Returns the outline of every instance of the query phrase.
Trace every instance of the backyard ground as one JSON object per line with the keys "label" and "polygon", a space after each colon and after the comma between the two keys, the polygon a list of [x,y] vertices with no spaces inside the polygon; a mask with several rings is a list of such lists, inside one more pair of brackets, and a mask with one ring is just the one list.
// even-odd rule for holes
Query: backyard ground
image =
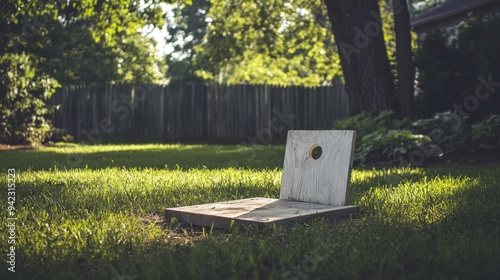
{"label": "backyard ground", "polygon": [[[455,164],[451,161],[434,162],[423,168],[367,166],[354,168],[348,203],[360,206],[360,216],[354,219],[334,220],[325,219],[278,227],[270,227],[260,231],[254,228],[235,228],[230,231],[192,227],[174,220],[165,221],[162,216],[164,208],[258,196],[278,198],[285,146],[160,145],[156,144],[83,146],[68,144],[35,149],[4,149],[0,151],[0,168],[4,190],[0,201],[2,221],[14,221],[15,227],[5,227],[0,237],[3,258],[0,279],[7,279],[279,279],[500,279],[500,164],[497,160]],[[15,254],[15,273],[8,270],[13,265],[8,263],[12,250]]]}

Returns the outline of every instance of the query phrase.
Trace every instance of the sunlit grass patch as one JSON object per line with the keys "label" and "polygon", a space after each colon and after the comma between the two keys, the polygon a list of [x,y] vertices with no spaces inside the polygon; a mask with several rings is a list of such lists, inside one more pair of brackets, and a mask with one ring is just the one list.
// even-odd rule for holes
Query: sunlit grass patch
{"label": "sunlit grass patch", "polygon": [[[360,216],[354,219],[334,220],[318,220],[259,230],[255,228],[235,228],[230,232],[207,228],[203,229],[164,220],[162,215],[165,208],[259,196],[279,198],[283,146],[267,146],[256,149],[256,160],[247,166],[227,167],[225,162],[239,157],[240,146],[154,145],[90,147],[50,148],[66,150],[70,153],[39,150],[29,151],[0,152],[8,161],[1,162],[5,176],[7,166],[16,167],[16,216],[18,220],[16,251],[19,268],[15,275],[21,278],[80,279],[106,279],[130,276],[145,279],[227,278],[242,279],[315,279],[319,278],[344,279],[388,279],[399,278],[422,279],[464,278],[499,279],[500,221],[499,207],[500,195],[500,165],[466,166],[448,166],[428,168],[381,168],[353,170],[348,203],[360,206]],[[61,169],[52,167],[46,159],[26,169],[22,168],[27,155],[35,158],[48,156],[59,160],[79,149],[88,157],[88,166]],[[98,157],[104,155],[114,159],[116,166],[109,166]],[[7,235],[0,235],[0,244],[7,244]],[[0,208],[7,209],[6,199],[1,199]],[[169,163],[157,166],[149,162]],[[246,153],[239,162],[246,163]],[[0,275],[11,276],[4,269]]]}
{"label": "sunlit grass patch", "polygon": [[257,146],[234,145],[230,146],[216,145],[149,144],[107,145],[87,145],[65,144],[52,147],[47,147],[34,150],[0,151],[0,155],[3,159],[0,163],[0,169],[10,168],[15,162],[16,168],[23,170],[48,170],[93,169],[104,169],[113,167],[122,168],[133,168],[142,169],[146,168],[169,169],[178,169],[203,168],[216,169],[232,167],[239,168],[270,169],[283,166],[284,146],[277,145]]}

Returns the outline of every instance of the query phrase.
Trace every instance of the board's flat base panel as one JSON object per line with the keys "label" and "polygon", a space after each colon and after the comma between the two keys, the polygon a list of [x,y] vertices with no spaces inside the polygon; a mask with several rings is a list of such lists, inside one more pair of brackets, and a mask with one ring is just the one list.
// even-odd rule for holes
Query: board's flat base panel
{"label": "board's flat base panel", "polygon": [[180,220],[194,225],[229,229],[232,221],[236,224],[265,226],[270,223],[279,224],[292,221],[322,217],[347,217],[357,214],[358,207],[346,205],[352,164],[356,132],[351,130],[289,130],[285,152],[284,165],[280,195],[280,199],[252,198],[215,203],[166,209],[166,218],[175,217]]}
{"label": "board's flat base panel", "polygon": [[352,215],[356,215],[358,210],[357,206],[336,206],[286,200],[256,197],[244,199],[214,203],[181,207],[171,208],[166,209],[165,214],[167,218],[175,217],[180,220],[195,225],[209,227],[213,226],[217,228],[229,229],[232,219],[236,225],[245,225],[256,224],[259,226],[264,226],[271,223],[278,224],[296,220],[309,219],[321,217],[348,217]]}

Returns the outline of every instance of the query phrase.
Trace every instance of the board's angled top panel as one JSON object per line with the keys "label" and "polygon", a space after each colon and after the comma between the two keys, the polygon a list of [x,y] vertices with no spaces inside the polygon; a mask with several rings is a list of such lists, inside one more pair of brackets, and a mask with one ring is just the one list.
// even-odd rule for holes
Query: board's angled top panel
{"label": "board's angled top panel", "polygon": [[351,130],[290,130],[288,134],[284,162],[280,199],[292,200],[306,202],[333,205],[346,205],[346,201],[348,192],[356,132]]}

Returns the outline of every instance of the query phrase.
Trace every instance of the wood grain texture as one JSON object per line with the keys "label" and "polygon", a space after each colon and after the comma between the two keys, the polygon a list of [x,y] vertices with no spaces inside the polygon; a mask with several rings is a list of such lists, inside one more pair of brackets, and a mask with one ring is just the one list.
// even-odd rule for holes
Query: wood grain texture
{"label": "wood grain texture", "polygon": [[[348,217],[357,214],[358,208],[354,206],[345,206],[350,178],[356,131],[343,131],[321,130],[314,131],[294,130],[288,132],[288,136],[285,154],[283,175],[280,195],[280,199],[272,199],[259,197],[222,202],[173,208],[169,208],[165,210],[166,219],[174,217],[185,222],[201,226],[229,229],[232,221],[237,225],[257,224],[260,228],[270,223],[281,224],[288,222],[321,217]],[[320,146],[322,151],[321,156],[312,158],[312,148]]]}
{"label": "wood grain texture", "polygon": [[[338,206],[346,204],[348,192],[356,132],[348,130],[339,131],[329,130],[319,130],[315,131],[301,130],[290,130],[288,134],[287,142],[284,161],[284,165],[280,195],[280,199],[290,200],[315,203]],[[315,145],[321,146],[322,150],[322,156],[315,160],[311,157],[310,150]]]}
{"label": "wood grain texture", "polygon": [[268,224],[282,224],[288,222],[323,217],[332,217],[341,218],[356,215],[358,210],[356,206],[339,206],[325,205],[293,201],[257,197],[230,201],[165,209],[165,213],[166,219],[175,217],[179,220],[196,225],[209,227],[213,226],[217,228],[229,229],[232,219],[236,225],[246,225],[255,224],[259,226],[264,226]]}

